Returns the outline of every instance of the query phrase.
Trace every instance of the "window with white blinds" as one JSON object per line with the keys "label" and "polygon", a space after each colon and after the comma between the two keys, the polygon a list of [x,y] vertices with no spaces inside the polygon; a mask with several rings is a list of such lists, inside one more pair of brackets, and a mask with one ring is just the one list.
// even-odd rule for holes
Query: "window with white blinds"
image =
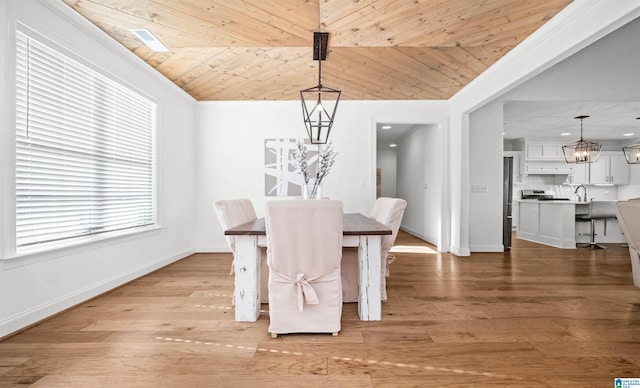
{"label": "window with white blinds", "polygon": [[21,248],[49,242],[73,239],[79,237],[147,226],[155,224],[154,185],[154,134],[156,107],[151,101],[31,37],[17,30],[16,104],[16,247],[18,252]]}

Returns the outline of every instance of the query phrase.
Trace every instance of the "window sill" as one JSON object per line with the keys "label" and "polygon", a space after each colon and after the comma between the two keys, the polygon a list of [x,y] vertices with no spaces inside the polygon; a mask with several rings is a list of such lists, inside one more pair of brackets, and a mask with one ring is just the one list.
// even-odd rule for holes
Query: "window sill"
{"label": "window sill", "polygon": [[85,251],[98,249],[132,240],[138,239],[149,233],[163,229],[158,225],[154,225],[134,230],[120,231],[96,235],[82,237],[67,241],[54,242],[21,249],[13,255],[0,260],[5,263],[5,267],[10,266],[19,266],[26,265],[59,257],[67,256],[79,253]]}

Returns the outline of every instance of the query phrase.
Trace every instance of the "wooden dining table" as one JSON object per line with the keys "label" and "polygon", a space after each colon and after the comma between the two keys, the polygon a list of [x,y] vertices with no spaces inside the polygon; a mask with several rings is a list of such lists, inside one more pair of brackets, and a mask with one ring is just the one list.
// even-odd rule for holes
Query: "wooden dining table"
{"label": "wooden dining table", "polygon": [[[359,287],[358,312],[361,320],[381,320],[381,244],[381,236],[393,234],[390,228],[372,218],[363,215],[359,213],[348,213],[343,215],[343,247],[358,247]],[[266,246],[266,231],[264,218],[259,218],[251,222],[226,230],[224,235],[236,237],[236,252],[234,258],[235,284],[234,290],[235,316],[235,321],[253,322],[257,320],[260,314],[261,248]]]}

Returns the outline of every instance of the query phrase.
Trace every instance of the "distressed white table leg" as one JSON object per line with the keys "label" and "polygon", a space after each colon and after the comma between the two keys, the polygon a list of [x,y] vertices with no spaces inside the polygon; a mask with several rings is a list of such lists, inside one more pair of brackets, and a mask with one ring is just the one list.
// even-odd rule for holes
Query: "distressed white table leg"
{"label": "distressed white table leg", "polygon": [[260,313],[260,264],[261,254],[257,236],[247,235],[245,236],[237,236],[236,241],[236,255],[234,259],[235,285],[234,289],[235,311],[235,321],[253,322],[257,320]]}
{"label": "distressed white table leg", "polygon": [[381,237],[377,235],[372,235],[368,236],[360,236],[358,260],[359,260],[359,299],[358,304],[359,316],[361,320],[381,320],[381,278]]}

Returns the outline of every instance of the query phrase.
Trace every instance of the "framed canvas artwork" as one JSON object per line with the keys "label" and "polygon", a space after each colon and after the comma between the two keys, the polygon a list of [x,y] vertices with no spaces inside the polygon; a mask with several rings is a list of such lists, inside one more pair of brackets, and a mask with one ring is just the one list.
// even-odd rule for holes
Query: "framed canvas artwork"
{"label": "framed canvas artwork", "polygon": [[[265,139],[265,163],[264,167],[265,179],[265,196],[302,196],[303,179],[301,174],[297,171],[292,159],[295,153],[298,149],[297,142],[301,139]],[[319,145],[310,144],[307,138],[304,140],[308,151],[307,155],[309,167],[311,172],[315,171],[317,165]]]}

